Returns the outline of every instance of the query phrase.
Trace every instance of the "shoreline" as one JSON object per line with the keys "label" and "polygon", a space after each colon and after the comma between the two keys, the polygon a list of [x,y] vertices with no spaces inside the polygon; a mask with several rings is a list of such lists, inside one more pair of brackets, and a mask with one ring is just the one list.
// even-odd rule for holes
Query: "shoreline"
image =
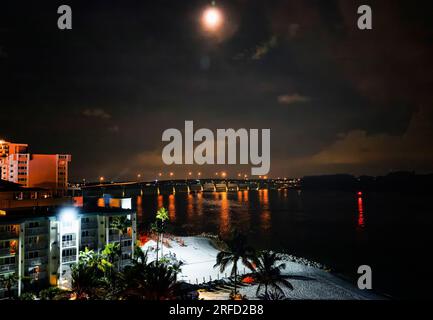
{"label": "shoreline", "polygon": [[[217,235],[201,234],[200,235],[184,237],[174,237],[182,240],[183,246],[178,245],[173,240],[170,247],[164,246],[164,253],[175,257],[183,263],[179,281],[183,281],[198,286],[200,293],[200,298],[212,300],[227,300],[231,291],[226,288],[230,281],[230,264],[223,274],[213,267],[216,261],[216,257],[223,244]],[[350,282],[334,273],[325,265],[300,257],[296,257],[286,253],[282,253],[286,267],[282,272],[289,276],[289,282],[293,285],[294,290],[283,290],[286,297],[292,300],[383,300],[388,298],[371,291],[361,291]],[[258,299],[256,295],[257,284],[241,285],[239,292],[249,300]],[[251,274],[251,270],[241,266],[239,276]],[[152,240],[143,245],[141,249],[146,250],[153,246]],[[223,284],[223,288],[217,284]]]}

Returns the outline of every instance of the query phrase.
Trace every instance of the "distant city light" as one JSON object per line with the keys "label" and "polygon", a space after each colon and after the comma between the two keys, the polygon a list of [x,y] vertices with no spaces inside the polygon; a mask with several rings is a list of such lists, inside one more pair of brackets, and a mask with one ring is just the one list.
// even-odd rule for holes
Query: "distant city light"
{"label": "distant city light", "polygon": [[102,182],[106,179],[102,176],[99,178],[100,182]]}
{"label": "distant city light", "polygon": [[207,31],[214,31],[218,30],[221,26],[223,22],[223,16],[221,12],[218,8],[214,7],[210,7],[206,9],[205,10],[202,15],[202,23],[204,27]]}

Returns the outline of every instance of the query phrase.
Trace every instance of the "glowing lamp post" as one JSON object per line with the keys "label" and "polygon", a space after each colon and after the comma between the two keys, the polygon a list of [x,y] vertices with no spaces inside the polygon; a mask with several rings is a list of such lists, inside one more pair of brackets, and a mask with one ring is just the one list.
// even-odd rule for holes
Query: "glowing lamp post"
{"label": "glowing lamp post", "polygon": [[213,6],[204,10],[201,20],[204,29],[209,32],[214,32],[220,29],[223,23],[223,16],[220,10]]}

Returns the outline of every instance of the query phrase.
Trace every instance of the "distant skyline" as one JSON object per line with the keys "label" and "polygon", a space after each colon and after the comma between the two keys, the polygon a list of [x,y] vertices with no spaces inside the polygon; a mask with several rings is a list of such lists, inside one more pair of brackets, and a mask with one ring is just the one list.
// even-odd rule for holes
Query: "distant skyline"
{"label": "distant skyline", "polygon": [[415,171],[419,173],[433,172],[433,36],[432,3],[383,0],[367,1],[373,10],[373,31],[361,31],[356,28],[358,2],[344,0],[322,1],[215,1],[224,16],[224,30],[216,36],[208,36],[201,26],[201,14],[210,1],[69,1],[73,15],[73,29],[65,32],[57,29],[57,2],[26,2],[1,4],[0,16],[0,139],[30,144],[30,152],[72,154],[70,181],[95,181],[102,175],[108,180],[131,180],[140,174],[142,180],[154,180],[159,172],[174,172],[175,177],[182,178],[191,171],[207,177],[223,171],[234,177],[239,173],[250,173],[251,166],[165,166],[161,160],[162,132],[168,128],[183,128],[185,120],[193,120],[196,128],[271,128],[271,177],[298,177],[306,175],[339,173],[381,175],[400,170]]}

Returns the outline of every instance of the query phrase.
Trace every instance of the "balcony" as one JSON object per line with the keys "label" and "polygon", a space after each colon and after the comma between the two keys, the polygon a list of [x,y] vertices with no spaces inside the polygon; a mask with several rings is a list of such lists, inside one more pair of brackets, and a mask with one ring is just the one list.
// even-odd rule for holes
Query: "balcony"
{"label": "balcony", "polygon": [[87,222],[81,222],[81,229],[94,229],[98,227],[98,225],[97,221],[89,221]]}
{"label": "balcony", "polygon": [[13,239],[18,239],[19,235],[19,233],[18,228],[17,230],[9,231],[1,231],[0,234],[0,240]]}
{"label": "balcony", "polygon": [[73,255],[69,256],[63,256],[62,259],[62,263],[73,263],[77,261],[77,257],[76,255]]}
{"label": "balcony", "polygon": [[17,265],[15,264],[3,264],[5,265],[0,265],[0,273],[11,272],[15,272],[17,269]]}
{"label": "balcony", "polygon": [[16,254],[16,249],[12,248],[3,248],[1,249],[0,250],[0,256],[12,256]]}
{"label": "balcony", "polygon": [[45,241],[40,241],[36,243],[31,243],[25,244],[25,249],[28,250],[33,250],[48,249],[48,243]]}
{"label": "balcony", "polygon": [[46,265],[48,262],[48,258],[45,256],[46,257],[29,258],[25,259],[25,265],[28,267],[33,267],[37,266]]}
{"label": "balcony", "polygon": [[41,235],[41,234],[43,235],[48,233],[48,229],[47,226],[41,226],[43,227],[27,228],[26,227],[25,234],[26,236]]}
{"label": "balcony", "polygon": [[82,236],[81,239],[81,243],[83,243],[94,242],[98,240],[98,235],[96,234],[94,235]]}
{"label": "balcony", "polygon": [[125,234],[121,236],[118,235],[120,234],[110,234],[109,237],[109,242],[118,242],[120,238],[122,241],[127,240],[132,240],[131,236],[130,236],[127,234]]}
{"label": "balcony", "polygon": [[69,240],[65,241],[62,241],[62,248],[72,247],[76,247],[77,245],[77,241],[75,240]]}

